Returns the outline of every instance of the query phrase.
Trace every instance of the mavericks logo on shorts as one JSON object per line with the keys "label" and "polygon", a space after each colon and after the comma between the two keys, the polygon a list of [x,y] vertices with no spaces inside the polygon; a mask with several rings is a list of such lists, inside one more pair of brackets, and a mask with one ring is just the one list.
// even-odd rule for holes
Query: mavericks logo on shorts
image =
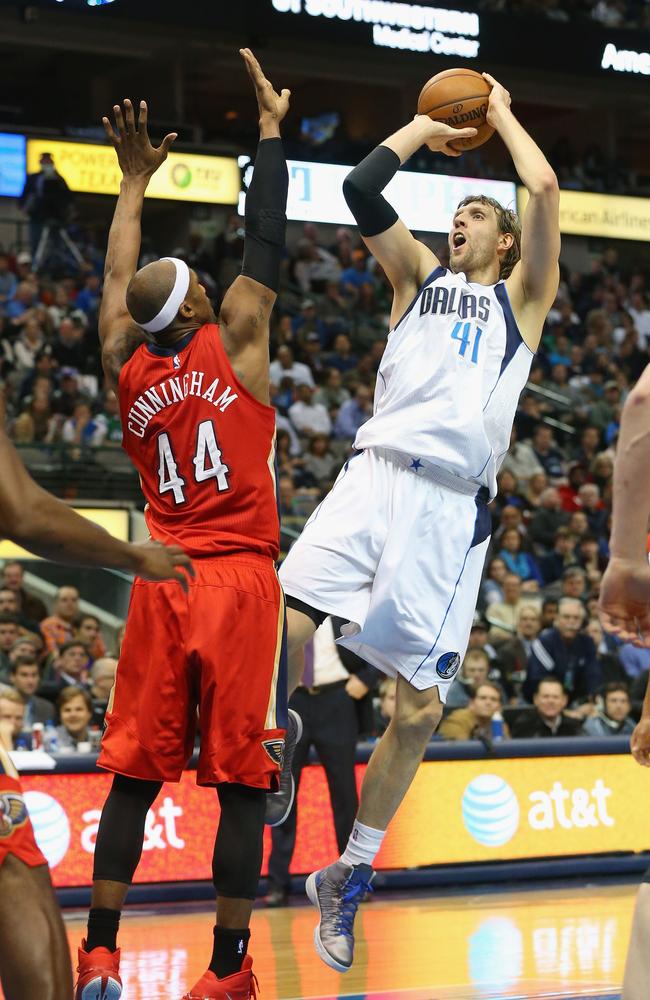
{"label": "mavericks logo on shorts", "polygon": [[0,795],[0,839],[8,837],[13,831],[16,828],[23,825],[27,820],[28,816],[27,811],[23,797],[17,793],[7,792],[2,792]]}
{"label": "mavericks logo on shorts", "polygon": [[456,673],[460,665],[460,656],[458,652],[447,652],[439,657],[436,666],[436,671],[439,676],[444,679],[451,679]]}
{"label": "mavericks logo on shorts", "polygon": [[285,740],[279,739],[262,740],[262,745],[265,751],[272,761],[281,769],[283,764]]}

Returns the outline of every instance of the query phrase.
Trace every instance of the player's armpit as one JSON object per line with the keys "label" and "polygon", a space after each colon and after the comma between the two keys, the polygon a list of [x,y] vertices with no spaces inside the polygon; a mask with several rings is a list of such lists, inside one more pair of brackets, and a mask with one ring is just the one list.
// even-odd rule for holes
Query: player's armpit
{"label": "player's armpit", "polygon": [[138,347],[147,340],[146,335],[133,321],[127,312],[125,314],[109,322],[100,320],[100,330],[102,349],[102,367],[111,388],[116,388],[119,380],[119,375],[123,366],[130,358]]}
{"label": "player's armpit", "polygon": [[391,326],[397,323],[413,299],[422,283],[440,263],[435,254],[424,244],[415,238],[402,221],[398,219],[388,230],[376,236],[363,238],[366,245],[386,274],[392,286],[394,294],[391,316]]}

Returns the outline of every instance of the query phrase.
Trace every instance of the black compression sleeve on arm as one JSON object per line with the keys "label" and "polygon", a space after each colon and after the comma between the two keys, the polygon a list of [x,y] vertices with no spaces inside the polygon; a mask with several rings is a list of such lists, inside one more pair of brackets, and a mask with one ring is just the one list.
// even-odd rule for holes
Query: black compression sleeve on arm
{"label": "black compression sleeve on arm", "polygon": [[380,145],[371,152],[346,178],[343,184],[343,195],[359,227],[362,236],[372,237],[384,232],[398,221],[398,215],[381,193],[400,167],[400,159],[394,151],[385,146]]}
{"label": "black compression sleeve on arm", "polygon": [[286,226],[286,208],[288,188],[288,173],[281,138],[270,138],[259,142],[251,183],[246,196],[245,219],[245,238],[242,274],[259,282],[274,291],[278,291],[280,264],[285,244]]}

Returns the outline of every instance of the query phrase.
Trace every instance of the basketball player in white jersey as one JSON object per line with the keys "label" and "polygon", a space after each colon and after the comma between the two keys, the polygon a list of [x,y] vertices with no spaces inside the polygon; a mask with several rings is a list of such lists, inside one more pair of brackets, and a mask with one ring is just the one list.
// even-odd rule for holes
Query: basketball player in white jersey
{"label": "basketball player in white jersey", "polygon": [[[605,631],[617,635],[622,641],[648,648],[650,644],[650,567],[648,563],[648,525],[650,521],[650,366],[648,366],[630,393],[623,408],[614,469],[613,518],[610,545],[610,561],[601,585],[599,603],[600,618]],[[623,984],[622,1000],[647,1000],[650,980],[650,867],[644,875],[638,892]],[[631,737],[631,751],[638,764],[650,768],[650,683],[645,694],[641,718]]]}
{"label": "basketball player in white jersey", "polygon": [[421,115],[383,142],[347,177],[343,190],[368,248],[386,272],[394,289],[390,334],[377,379],[373,416],[360,428],[355,441],[356,455],[347,462],[329,495],[316,510],[280,570],[287,597],[291,682],[298,684],[303,644],[328,613],[348,620],[341,643],[389,675],[397,675],[396,711],[366,770],[358,816],[347,849],[336,863],[308,877],[307,892],[321,914],[314,941],[321,958],[334,969],[346,972],[353,959],[353,923],[356,910],[373,877],[372,864],[387,827],[407,791],[442,712],[447,692],[465,654],[490,532],[488,502],[496,493],[496,475],[508,448],[515,409],[558,286],[559,194],[556,177],[545,157],[511,112],[509,92],[486,74],[492,87],[487,118],[505,143],[530,197],[521,228],[514,214],[484,196],[467,199],[456,208],[449,237],[450,269],[445,269],[430,249],[415,239],[380,193],[399,168],[421,145],[454,156],[449,141],[476,134],[474,129],[453,129]]}

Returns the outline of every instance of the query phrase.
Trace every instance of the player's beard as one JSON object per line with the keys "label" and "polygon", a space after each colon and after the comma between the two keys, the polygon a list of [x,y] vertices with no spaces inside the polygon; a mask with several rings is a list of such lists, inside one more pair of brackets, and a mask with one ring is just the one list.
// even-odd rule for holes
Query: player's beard
{"label": "player's beard", "polygon": [[455,259],[453,253],[450,256],[450,270],[454,273],[465,273],[466,275],[475,274],[481,272],[489,266],[493,257],[493,249],[480,245],[465,243],[466,250]]}

